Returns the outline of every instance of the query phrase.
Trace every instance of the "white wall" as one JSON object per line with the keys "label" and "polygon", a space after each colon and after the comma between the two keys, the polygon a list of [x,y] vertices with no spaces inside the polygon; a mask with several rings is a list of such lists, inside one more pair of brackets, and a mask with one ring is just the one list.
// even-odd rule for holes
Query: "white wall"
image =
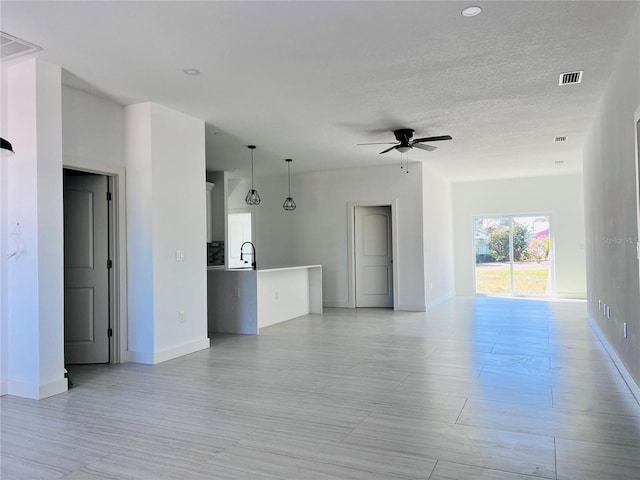
{"label": "white wall", "polygon": [[286,165],[283,161],[283,176],[256,179],[255,185],[262,199],[261,205],[255,208],[256,224],[256,244],[259,266],[273,267],[294,264],[321,264],[323,268],[323,296],[325,306],[348,307],[353,300],[349,295],[348,226],[348,202],[377,202],[385,204],[398,199],[398,216],[393,219],[398,229],[397,262],[399,295],[396,309],[425,310],[423,227],[422,172],[420,163],[413,165],[410,174],[404,174],[397,165],[389,166],[304,173],[295,173],[295,160],[292,167],[292,195],[298,207],[292,212],[283,211],[282,204],[287,195]]}
{"label": "white wall", "polygon": [[[129,241],[129,360],[145,363],[156,363],[208,347],[207,326],[206,223],[204,122],[153,103],[126,106],[127,199],[128,203],[127,229]],[[184,252],[184,261],[176,261],[176,250]],[[184,322],[179,322],[179,312],[184,312]]]}
{"label": "white wall", "polygon": [[[10,245],[9,244],[8,203],[8,171],[9,159],[0,158],[0,396],[7,394],[8,390],[8,258]],[[8,105],[8,74],[6,65],[3,61],[0,65],[0,105]],[[8,108],[0,108],[0,136],[11,141],[8,132]]]}
{"label": "white wall", "polygon": [[576,298],[586,298],[586,275],[585,270],[583,190],[581,175],[563,175],[559,176],[536,177],[474,182],[453,183],[453,198],[455,249],[455,279],[457,295],[474,295],[474,265],[472,217],[482,215],[533,214],[550,213],[552,217],[552,230],[556,277],[556,293],[557,297]]}
{"label": "white wall", "polygon": [[[640,386],[640,293],[638,263],[636,256],[636,243],[638,239],[638,229],[636,213],[638,194],[636,187],[634,112],[640,111],[640,13],[638,8],[634,17],[630,19],[630,30],[606,89],[595,121],[590,131],[584,151],[584,166],[587,258],[589,295],[588,312],[635,381]],[[598,299],[611,307],[611,319],[605,319],[598,308]],[[628,328],[628,338],[623,337],[623,325],[626,321]]]}
{"label": "white wall", "polygon": [[424,223],[423,227],[424,245],[424,264],[425,294],[427,309],[455,295],[454,275],[453,226],[453,214],[451,182],[441,176],[428,167],[423,165],[423,201]]}
{"label": "white wall", "polygon": [[61,97],[61,71],[59,67],[30,59],[7,67],[5,78],[7,82],[3,103],[7,110],[3,131],[12,142],[17,153],[3,172],[3,182],[7,187],[3,210],[3,233],[13,233],[19,223],[24,252],[2,264],[7,280],[3,285],[2,317],[3,349],[4,393],[33,398],[42,398],[66,391],[67,383],[64,376],[63,321],[63,263],[62,154]]}
{"label": "white wall", "polygon": [[[247,178],[239,177],[227,173],[226,178],[226,189],[228,210],[252,208],[245,203],[246,194],[251,187],[251,180]],[[260,196],[262,197],[263,193],[258,189],[256,188]],[[256,180],[255,186],[257,187],[259,180]]]}
{"label": "white wall", "polygon": [[72,87],[62,86],[63,142],[63,156],[65,164],[78,164],[96,167],[107,165],[125,166],[124,135],[124,107],[112,101],[94,95]]}

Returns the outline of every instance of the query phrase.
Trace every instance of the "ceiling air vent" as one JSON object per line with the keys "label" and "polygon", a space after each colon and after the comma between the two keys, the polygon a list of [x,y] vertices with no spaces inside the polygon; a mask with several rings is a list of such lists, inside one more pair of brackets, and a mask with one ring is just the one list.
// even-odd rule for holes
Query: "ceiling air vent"
{"label": "ceiling air vent", "polygon": [[559,81],[559,86],[565,85],[569,85],[581,83],[583,71],[576,71],[574,72],[569,72],[560,74]]}
{"label": "ceiling air vent", "polygon": [[567,137],[565,136],[559,136],[554,138],[554,142],[557,143],[561,142],[565,142],[567,141]]}
{"label": "ceiling air vent", "polygon": [[6,61],[41,50],[41,47],[30,43],[8,34],[4,32],[0,32],[0,55],[2,60]]}

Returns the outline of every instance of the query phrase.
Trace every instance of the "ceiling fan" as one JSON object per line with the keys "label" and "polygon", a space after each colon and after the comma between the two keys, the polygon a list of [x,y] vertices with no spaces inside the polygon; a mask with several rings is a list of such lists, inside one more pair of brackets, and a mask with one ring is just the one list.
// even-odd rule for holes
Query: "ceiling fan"
{"label": "ceiling fan", "polygon": [[416,148],[428,151],[432,151],[438,149],[435,146],[422,144],[422,143],[448,140],[452,140],[452,137],[448,135],[441,136],[427,137],[413,139],[414,129],[398,129],[393,132],[397,141],[397,142],[366,143],[358,144],[359,145],[394,145],[379,153],[383,154],[395,149],[403,153],[404,153],[415,147]]}

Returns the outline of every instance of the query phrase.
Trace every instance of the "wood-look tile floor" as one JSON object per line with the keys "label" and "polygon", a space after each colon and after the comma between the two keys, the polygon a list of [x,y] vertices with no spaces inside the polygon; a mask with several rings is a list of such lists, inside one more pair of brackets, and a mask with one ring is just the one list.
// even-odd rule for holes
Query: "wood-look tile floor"
{"label": "wood-look tile floor", "polygon": [[585,303],[491,298],[456,298],[426,313],[365,309],[329,309],[322,315],[311,315],[263,329],[260,336],[214,335],[211,349],[153,366],[133,364],[70,367],[76,389],[38,402],[8,396],[1,399],[1,477],[8,480],[37,479],[329,479],[530,480],[536,478],[590,480],[640,479],[640,407],[586,321]]}

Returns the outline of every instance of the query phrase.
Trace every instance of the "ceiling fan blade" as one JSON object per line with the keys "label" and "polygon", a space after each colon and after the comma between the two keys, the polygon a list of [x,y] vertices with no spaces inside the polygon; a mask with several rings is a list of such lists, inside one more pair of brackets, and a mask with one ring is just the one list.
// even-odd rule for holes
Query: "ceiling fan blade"
{"label": "ceiling fan blade", "polygon": [[415,144],[414,142],[413,147],[416,148],[428,151],[433,151],[437,149],[437,147],[431,145],[419,144]]}
{"label": "ceiling fan blade", "polygon": [[431,142],[435,141],[452,140],[452,137],[448,135],[447,135],[442,136],[426,137],[415,139],[414,138],[413,143]]}
{"label": "ceiling fan blade", "polygon": [[393,146],[380,152],[380,154],[383,154],[388,152],[396,148],[398,146],[397,144]]}
{"label": "ceiling fan blade", "polygon": [[380,142],[376,143],[365,143],[355,144],[359,146],[364,145],[394,145],[397,143],[395,142]]}

